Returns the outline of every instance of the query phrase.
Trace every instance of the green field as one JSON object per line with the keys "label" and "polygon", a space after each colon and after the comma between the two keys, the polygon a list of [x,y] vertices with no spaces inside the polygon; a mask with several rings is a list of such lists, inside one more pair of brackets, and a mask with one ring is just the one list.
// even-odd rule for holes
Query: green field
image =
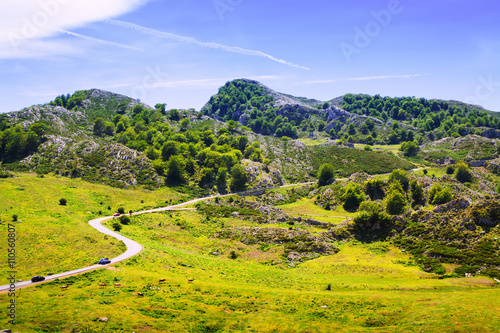
{"label": "green field", "polygon": [[[436,275],[423,272],[413,262],[411,257],[387,242],[365,244],[355,241],[333,243],[339,252],[292,265],[282,264],[284,246],[279,244],[245,244],[236,239],[216,236],[223,230],[246,227],[278,227],[261,225],[244,219],[216,217],[209,219],[196,210],[133,216],[131,224],[123,227],[122,234],[142,244],[145,250],[135,258],[81,275],[18,290],[16,332],[211,332],[497,332],[499,327],[500,289],[493,280],[486,277],[438,279]],[[16,178],[0,180],[1,213],[2,221],[10,220],[15,213],[21,221],[16,223],[19,236],[19,276],[28,277],[48,271],[59,272],[92,264],[101,256],[111,257],[124,250],[119,244],[112,245],[112,239],[106,240],[86,223],[101,210],[108,215],[121,206],[135,211],[165,205],[165,201],[181,199],[181,195],[167,189],[154,192],[139,189],[123,190],[52,176],[40,178],[30,174],[18,174]],[[293,204],[279,206],[291,214],[320,215],[324,220],[336,223],[335,214],[348,214],[334,211],[328,213],[304,199]],[[0,296],[1,307],[6,309],[9,299],[5,294]],[[61,196],[68,200],[67,206],[58,205]],[[2,311],[0,317],[5,327],[7,312]],[[108,323],[100,322],[99,317],[109,318]],[[5,243],[1,243],[1,249],[5,254]],[[64,285],[70,286],[65,290],[60,289]]]}

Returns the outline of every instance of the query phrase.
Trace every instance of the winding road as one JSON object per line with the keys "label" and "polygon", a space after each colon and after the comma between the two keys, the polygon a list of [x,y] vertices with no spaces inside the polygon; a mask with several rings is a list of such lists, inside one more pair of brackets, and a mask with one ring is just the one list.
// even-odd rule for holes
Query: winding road
{"label": "winding road", "polygon": [[[117,263],[132,257],[140,253],[143,249],[142,245],[126,237],[103,226],[102,222],[113,219],[113,216],[108,216],[89,221],[89,224],[100,232],[122,241],[126,245],[127,249],[123,254],[111,259],[111,263]],[[35,282],[27,281],[18,282],[13,285],[4,285],[0,286],[0,293],[4,293],[10,290],[17,290],[24,287],[31,286],[53,280],[83,273],[103,267],[103,265],[96,264],[91,266],[86,267],[52,275],[46,276],[44,281],[33,283]],[[184,210],[188,210],[188,208],[182,208],[182,207],[217,197],[223,197],[241,193],[229,193],[209,196],[188,201],[180,204],[159,208],[132,213],[135,215],[165,211]],[[305,182],[307,183],[292,184],[275,187],[273,188],[284,188],[288,187],[310,185],[317,182]],[[413,172],[420,169],[414,169]],[[339,180],[346,180],[344,179],[336,179]]]}
{"label": "winding road", "polygon": [[[108,216],[89,221],[89,224],[100,232],[122,241],[126,245],[127,249],[123,254],[111,259],[111,263],[116,263],[132,257],[140,253],[143,249],[142,245],[126,237],[103,226],[102,222],[113,219],[113,216]],[[44,281],[34,283],[29,280],[15,283],[14,285],[4,285],[0,286],[0,293],[8,292],[10,290],[17,290],[27,286],[31,286],[53,280],[83,273],[103,267],[104,265],[95,264],[91,266],[86,267],[52,275],[46,276]],[[133,215],[166,211],[187,210],[190,208],[182,208],[182,207],[202,201],[217,197],[229,196],[233,194],[227,194],[225,195],[215,195],[192,200],[179,204],[166,207],[142,211],[133,213]]]}

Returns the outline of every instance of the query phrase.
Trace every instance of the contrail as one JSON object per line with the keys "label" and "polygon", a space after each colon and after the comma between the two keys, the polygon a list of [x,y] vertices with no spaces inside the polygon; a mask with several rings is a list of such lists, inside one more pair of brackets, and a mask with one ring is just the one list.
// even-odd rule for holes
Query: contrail
{"label": "contrail", "polygon": [[118,43],[108,41],[91,37],[84,35],[79,34],[65,30],[62,30],[58,29],[59,32],[69,35],[96,42],[113,46],[141,52],[144,50],[141,50],[141,49]]}
{"label": "contrail", "polygon": [[279,59],[263,52],[254,50],[246,49],[240,47],[232,46],[211,42],[202,42],[192,37],[182,36],[153,29],[137,25],[132,23],[116,20],[107,20],[106,22],[113,25],[126,28],[134,29],[143,33],[155,36],[155,37],[169,39],[181,42],[189,43],[201,46],[206,48],[219,49],[228,52],[232,52],[244,55],[263,57],[282,64],[296,68],[307,70],[311,70],[308,68],[303,66],[297,65],[282,59]]}

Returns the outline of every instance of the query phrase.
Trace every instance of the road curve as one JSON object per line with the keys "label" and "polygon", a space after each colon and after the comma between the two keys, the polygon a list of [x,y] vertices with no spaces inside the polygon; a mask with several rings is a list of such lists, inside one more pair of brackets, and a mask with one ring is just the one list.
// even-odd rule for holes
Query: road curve
{"label": "road curve", "polygon": [[[126,237],[103,226],[102,222],[113,219],[113,216],[109,216],[90,220],[89,224],[100,232],[122,241],[126,245],[127,249],[124,253],[114,258],[110,259],[111,263],[116,263],[132,257],[140,253],[143,249],[142,245]],[[10,285],[4,285],[0,286],[0,293],[4,293],[10,290],[16,290],[24,287],[31,286],[53,280],[87,272],[98,268],[102,268],[103,265],[96,264],[94,265],[48,276],[46,276],[44,281],[34,283],[29,280],[15,283],[14,286]],[[182,210],[182,207],[217,197],[223,197],[233,195],[238,193],[228,193],[230,194],[218,195],[214,195],[191,200],[183,203],[170,206],[137,212],[134,212],[133,215],[166,211]],[[312,184],[316,182],[309,182],[307,183],[293,184],[275,187],[277,188],[299,186]]]}

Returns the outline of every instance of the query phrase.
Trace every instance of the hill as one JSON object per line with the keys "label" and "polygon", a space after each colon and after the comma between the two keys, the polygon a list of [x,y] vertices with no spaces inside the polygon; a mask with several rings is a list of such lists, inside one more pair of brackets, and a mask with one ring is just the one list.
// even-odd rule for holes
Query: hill
{"label": "hill", "polygon": [[265,135],[286,136],[294,138],[306,136],[325,136],[346,141],[373,144],[394,144],[415,140],[420,144],[437,140],[447,137],[457,137],[473,134],[483,135],[489,137],[500,137],[500,122],[498,114],[479,107],[455,101],[432,100],[412,97],[382,97],[378,95],[348,94],[324,102],[278,93],[256,81],[245,79],[239,79],[225,83],[201,110],[205,114],[224,121],[235,120],[257,132]]}

